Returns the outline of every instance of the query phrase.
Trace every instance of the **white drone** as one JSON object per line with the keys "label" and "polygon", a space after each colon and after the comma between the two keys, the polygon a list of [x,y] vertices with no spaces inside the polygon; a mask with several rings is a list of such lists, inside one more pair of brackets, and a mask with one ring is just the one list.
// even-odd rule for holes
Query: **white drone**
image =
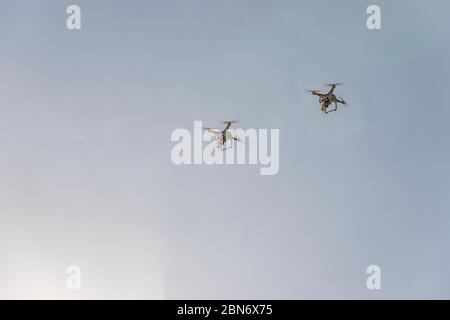
{"label": "white drone", "polygon": [[233,123],[234,124],[239,122],[236,120],[232,120],[230,121],[222,121],[221,123],[225,125],[225,128],[221,130],[216,128],[203,128],[206,130],[214,134],[217,142],[217,148],[222,150],[223,151],[229,148],[232,146],[226,147],[227,141],[232,141],[230,142],[237,141],[241,141],[241,140],[238,136],[230,134],[229,130]]}

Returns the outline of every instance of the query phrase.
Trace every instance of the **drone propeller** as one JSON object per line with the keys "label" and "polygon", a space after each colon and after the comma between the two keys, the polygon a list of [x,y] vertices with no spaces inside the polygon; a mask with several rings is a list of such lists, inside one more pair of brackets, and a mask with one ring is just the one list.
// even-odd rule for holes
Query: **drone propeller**
{"label": "drone propeller", "polygon": [[220,130],[216,128],[212,128],[204,127],[203,129],[209,132],[214,133],[218,133],[222,132]]}
{"label": "drone propeller", "polygon": [[322,94],[324,93],[320,92],[320,90],[305,90],[306,93],[318,94]]}
{"label": "drone propeller", "polygon": [[238,123],[240,122],[237,120],[225,120],[220,122],[223,124],[227,124],[229,123],[233,124]]}
{"label": "drone propeller", "polygon": [[341,82],[337,82],[339,83],[327,83],[326,86],[331,87],[334,85],[335,86],[341,86],[345,83]]}

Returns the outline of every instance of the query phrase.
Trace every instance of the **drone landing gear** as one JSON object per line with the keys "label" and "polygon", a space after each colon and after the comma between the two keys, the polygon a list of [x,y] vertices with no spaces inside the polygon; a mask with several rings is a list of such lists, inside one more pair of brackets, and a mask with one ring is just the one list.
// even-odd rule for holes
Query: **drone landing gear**
{"label": "drone landing gear", "polygon": [[324,112],[327,114],[328,113],[337,111],[337,104],[335,104],[335,108],[331,110],[327,111],[325,108]]}
{"label": "drone landing gear", "polygon": [[223,145],[221,149],[221,151],[225,151],[225,150],[233,148],[233,144],[231,142],[231,145],[227,146],[226,145],[226,144]]}
{"label": "drone landing gear", "polygon": [[225,146],[221,149],[223,150],[222,151],[228,150],[226,149],[231,149],[232,148],[232,144],[231,146],[227,146],[229,147]]}

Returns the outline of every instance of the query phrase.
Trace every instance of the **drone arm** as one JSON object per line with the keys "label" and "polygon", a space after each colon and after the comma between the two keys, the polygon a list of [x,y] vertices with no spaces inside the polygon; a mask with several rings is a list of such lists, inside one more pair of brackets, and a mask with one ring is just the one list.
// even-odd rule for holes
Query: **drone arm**
{"label": "drone arm", "polygon": [[332,84],[331,87],[331,88],[328,93],[329,94],[333,93],[334,89],[336,88],[336,84]]}

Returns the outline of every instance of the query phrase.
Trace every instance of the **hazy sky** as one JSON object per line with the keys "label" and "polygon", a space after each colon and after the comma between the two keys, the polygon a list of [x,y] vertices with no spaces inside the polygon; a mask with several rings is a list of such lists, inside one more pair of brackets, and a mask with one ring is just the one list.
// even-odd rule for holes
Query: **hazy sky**
{"label": "hazy sky", "polygon": [[[450,298],[449,135],[450,112],[446,97],[450,83],[449,1],[379,0],[382,12],[382,30],[368,31],[366,9],[373,1],[200,0],[144,1],[8,1],[0,1],[0,298],[330,298]],[[274,176],[259,176],[259,166],[175,166],[170,159],[172,130],[180,127],[192,130],[194,119],[212,127],[224,119],[240,119],[240,128],[280,128],[280,172]],[[343,81],[346,85],[337,89],[352,106],[324,116],[316,98],[304,93],[304,89],[320,89],[324,82]],[[66,27],[66,7],[75,3],[82,8],[82,31],[69,31]],[[382,269],[382,291],[369,291],[366,287],[366,268],[373,263]],[[82,267],[82,290],[66,290],[66,267],[73,264]]]}

